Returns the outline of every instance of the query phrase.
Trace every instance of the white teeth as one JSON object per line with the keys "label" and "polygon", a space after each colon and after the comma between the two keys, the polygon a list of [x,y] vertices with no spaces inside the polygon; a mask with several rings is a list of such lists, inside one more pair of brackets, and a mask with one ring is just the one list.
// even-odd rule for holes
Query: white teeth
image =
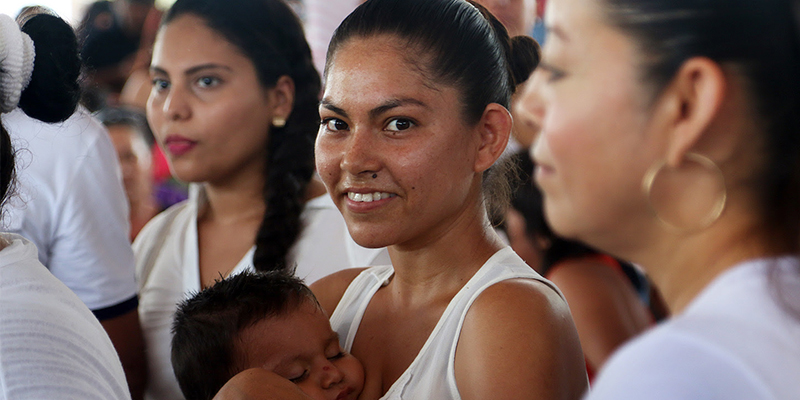
{"label": "white teeth", "polygon": [[358,193],[348,192],[348,198],[353,201],[358,202],[371,202],[380,200],[395,196],[396,195],[384,192],[364,193]]}

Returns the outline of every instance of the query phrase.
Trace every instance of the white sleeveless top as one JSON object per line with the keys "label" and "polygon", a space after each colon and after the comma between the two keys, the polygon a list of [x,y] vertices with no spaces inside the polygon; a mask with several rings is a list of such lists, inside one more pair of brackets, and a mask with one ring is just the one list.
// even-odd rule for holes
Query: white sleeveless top
{"label": "white sleeveless top", "polygon": [[[493,255],[454,297],[450,302],[431,334],[415,359],[381,399],[391,400],[402,399],[460,399],[454,372],[454,365],[457,343],[464,320],[471,305],[486,288],[500,281],[517,278],[535,279],[545,283],[552,288],[564,299],[559,290],[530,267],[509,247],[505,247]],[[331,318],[332,329],[338,333],[344,349],[349,352],[366,309],[371,299],[378,289],[387,284],[394,272],[392,266],[380,266],[367,269],[354,279],[345,292]]]}

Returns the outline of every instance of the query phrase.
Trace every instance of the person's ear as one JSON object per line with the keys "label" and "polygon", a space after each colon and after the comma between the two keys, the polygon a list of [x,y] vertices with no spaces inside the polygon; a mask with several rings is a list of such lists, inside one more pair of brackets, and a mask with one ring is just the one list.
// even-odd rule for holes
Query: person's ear
{"label": "person's ear", "polygon": [[667,164],[674,167],[679,166],[687,153],[691,151],[699,142],[719,113],[726,93],[726,79],[723,69],[715,62],[705,57],[695,57],[687,61],[681,66],[663,95],[660,103],[662,115],[666,122],[667,132],[667,146],[665,155]]}
{"label": "person's ear", "polygon": [[288,76],[284,75],[279,78],[273,88],[268,91],[269,101],[273,108],[272,111],[273,119],[281,119],[285,121],[288,119],[293,109],[295,93],[295,86],[293,80]]}
{"label": "person's ear", "polygon": [[481,118],[478,124],[478,128],[480,135],[480,142],[477,155],[474,166],[475,172],[482,172],[491,167],[504,151],[508,142],[512,126],[512,118],[510,112],[500,104],[494,103],[487,105]]}

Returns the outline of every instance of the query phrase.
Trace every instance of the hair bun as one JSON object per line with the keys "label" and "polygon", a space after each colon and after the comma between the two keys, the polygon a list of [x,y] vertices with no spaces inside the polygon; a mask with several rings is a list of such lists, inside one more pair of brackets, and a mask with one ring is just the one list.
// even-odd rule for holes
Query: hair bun
{"label": "hair bun", "polygon": [[47,14],[38,14],[27,20],[20,30],[31,38],[35,46],[35,57],[30,82],[20,96],[19,107],[29,116],[48,123],[64,121],[73,114],[80,98],[80,88],[78,80],[81,66],[76,35],[69,24],[60,18]]}
{"label": "hair bun", "polygon": [[510,48],[508,60],[509,66],[515,85],[519,85],[527,80],[538,65],[541,57],[541,52],[539,44],[532,38],[528,36],[516,36],[510,39]]}

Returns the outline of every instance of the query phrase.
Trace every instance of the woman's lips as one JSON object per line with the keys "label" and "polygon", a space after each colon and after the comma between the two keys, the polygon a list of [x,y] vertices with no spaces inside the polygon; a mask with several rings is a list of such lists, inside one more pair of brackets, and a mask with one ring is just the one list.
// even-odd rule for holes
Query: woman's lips
{"label": "woman's lips", "polygon": [[166,139],[164,143],[166,148],[169,153],[175,156],[179,156],[184,154],[192,150],[197,144],[197,142],[184,137],[176,136],[171,136]]}
{"label": "woman's lips", "polygon": [[378,201],[382,199],[385,199],[396,196],[396,195],[386,192],[382,192],[376,191],[374,192],[366,193],[362,193],[348,192],[347,194],[349,199],[355,202],[369,202]]}
{"label": "woman's lips", "polygon": [[381,207],[390,202],[397,196],[396,194],[377,190],[350,190],[345,192],[345,199],[348,210],[358,213],[363,213],[371,211]]}

